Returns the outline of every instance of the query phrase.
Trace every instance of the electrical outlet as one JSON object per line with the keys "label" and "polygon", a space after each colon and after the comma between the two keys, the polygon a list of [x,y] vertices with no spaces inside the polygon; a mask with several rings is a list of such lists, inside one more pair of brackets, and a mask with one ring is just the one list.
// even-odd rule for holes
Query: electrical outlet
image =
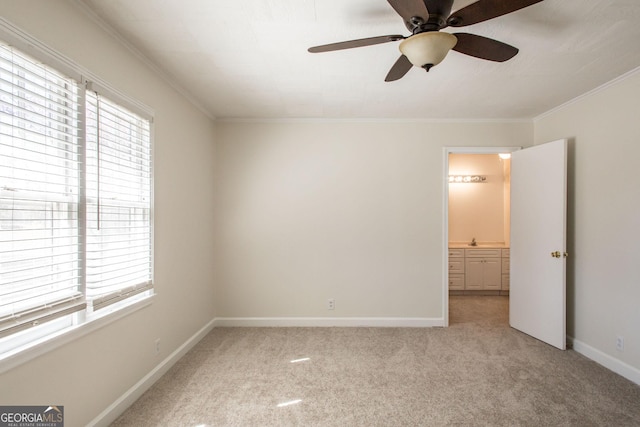
{"label": "electrical outlet", "polygon": [[623,351],[624,349],[624,337],[622,336],[617,336],[616,341],[616,349],[619,351]]}
{"label": "electrical outlet", "polygon": [[327,300],[327,309],[330,310],[334,310],[335,308],[335,300],[331,298]]}
{"label": "electrical outlet", "polygon": [[159,338],[155,340],[155,355],[159,355],[160,353],[160,340]]}

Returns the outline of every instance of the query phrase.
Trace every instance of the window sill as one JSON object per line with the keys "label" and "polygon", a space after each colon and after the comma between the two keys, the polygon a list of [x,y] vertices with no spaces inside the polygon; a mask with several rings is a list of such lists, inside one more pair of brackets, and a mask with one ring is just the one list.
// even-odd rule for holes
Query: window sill
{"label": "window sill", "polygon": [[115,307],[103,313],[89,317],[86,321],[81,324],[69,327],[1,355],[0,356],[0,374],[4,373],[83,336],[84,336],[120,319],[152,304],[155,293],[120,307]]}

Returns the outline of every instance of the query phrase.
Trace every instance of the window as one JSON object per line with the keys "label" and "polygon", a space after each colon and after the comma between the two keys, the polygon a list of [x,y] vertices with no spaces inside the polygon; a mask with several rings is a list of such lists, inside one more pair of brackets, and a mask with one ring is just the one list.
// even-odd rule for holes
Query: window
{"label": "window", "polygon": [[86,107],[87,124],[86,133],[87,148],[86,161],[87,166],[86,179],[86,287],[87,299],[95,310],[152,288],[151,230],[151,155],[149,122],[92,92],[88,92]]}
{"label": "window", "polygon": [[0,354],[13,346],[22,345],[33,337],[81,323],[111,304],[133,301],[152,294],[152,206],[151,121],[125,107],[111,96],[104,96],[89,83],[82,84],[0,41]]}

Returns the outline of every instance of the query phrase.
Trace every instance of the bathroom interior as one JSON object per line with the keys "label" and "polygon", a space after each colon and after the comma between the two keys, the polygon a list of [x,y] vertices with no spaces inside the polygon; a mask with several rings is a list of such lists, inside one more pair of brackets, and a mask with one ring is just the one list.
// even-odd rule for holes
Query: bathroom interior
{"label": "bathroom interior", "polygon": [[449,269],[449,295],[462,296],[502,296],[508,302],[509,286],[510,201],[510,175],[511,161],[509,154],[473,154],[449,153],[448,229],[449,243],[448,259]]}

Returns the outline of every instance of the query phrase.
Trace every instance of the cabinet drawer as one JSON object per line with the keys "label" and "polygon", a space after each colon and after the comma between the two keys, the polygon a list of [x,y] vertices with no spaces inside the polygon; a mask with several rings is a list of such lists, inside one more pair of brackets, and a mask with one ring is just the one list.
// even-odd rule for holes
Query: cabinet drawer
{"label": "cabinet drawer", "polygon": [[502,254],[502,257],[505,258],[505,257],[508,258],[510,257],[510,249],[508,248],[501,250]]}
{"label": "cabinet drawer", "polygon": [[497,248],[493,249],[465,249],[465,257],[471,257],[475,258],[479,257],[486,258],[488,257],[499,258],[501,257],[501,249]]}
{"label": "cabinet drawer", "polygon": [[465,276],[462,274],[450,274],[449,277],[449,290],[464,290]]}
{"label": "cabinet drawer", "polygon": [[509,274],[510,272],[510,259],[508,258],[502,258],[502,266],[501,271],[502,269],[502,274]]}
{"label": "cabinet drawer", "polygon": [[465,265],[464,258],[449,258],[449,274],[453,273],[462,274],[465,272]]}
{"label": "cabinet drawer", "polygon": [[460,258],[464,257],[464,249],[453,249],[449,248],[449,257],[460,257]]}

